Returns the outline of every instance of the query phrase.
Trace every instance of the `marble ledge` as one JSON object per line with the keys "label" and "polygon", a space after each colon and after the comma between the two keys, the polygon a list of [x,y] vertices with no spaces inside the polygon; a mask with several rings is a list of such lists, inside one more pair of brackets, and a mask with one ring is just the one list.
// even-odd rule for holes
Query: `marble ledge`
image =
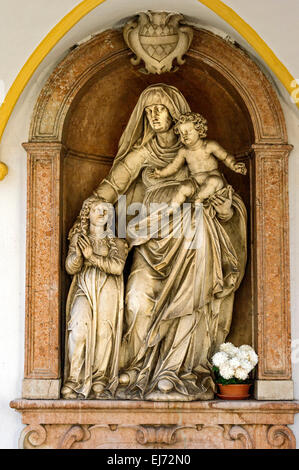
{"label": "marble ledge", "polygon": [[299,412],[299,402],[293,401],[259,401],[255,400],[233,401],[216,400],[197,402],[160,402],[138,401],[60,400],[39,400],[17,399],[10,403],[11,407],[22,413],[23,424],[89,424],[93,423],[120,424],[164,424],[169,425],[178,423],[183,424],[215,423],[222,424],[292,424],[294,420],[294,415]]}
{"label": "marble ledge", "polygon": [[268,411],[281,410],[299,412],[299,401],[288,400],[282,401],[236,400],[215,400],[184,402],[160,402],[129,400],[65,400],[21,399],[17,399],[10,402],[10,407],[20,411],[22,410],[47,409],[59,410],[64,409],[81,410],[85,409],[112,410],[129,410],[133,409],[148,410],[184,410],[194,411],[215,410],[220,411],[233,410],[241,410]]}

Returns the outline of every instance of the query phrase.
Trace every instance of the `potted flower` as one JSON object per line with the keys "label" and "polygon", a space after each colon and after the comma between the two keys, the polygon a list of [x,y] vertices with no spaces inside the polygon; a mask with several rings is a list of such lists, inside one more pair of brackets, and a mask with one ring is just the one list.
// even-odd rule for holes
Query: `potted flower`
{"label": "potted flower", "polygon": [[223,399],[242,399],[250,397],[249,390],[251,383],[249,378],[249,374],[254,368],[258,361],[258,356],[250,345],[243,345],[239,347],[234,346],[232,343],[224,343],[220,345],[219,352],[213,355],[212,360],[214,376],[220,391],[217,395]]}

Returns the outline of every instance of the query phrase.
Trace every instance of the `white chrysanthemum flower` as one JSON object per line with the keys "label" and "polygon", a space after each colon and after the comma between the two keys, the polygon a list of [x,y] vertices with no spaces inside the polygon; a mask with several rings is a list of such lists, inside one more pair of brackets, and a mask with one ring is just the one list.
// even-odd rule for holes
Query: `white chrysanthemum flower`
{"label": "white chrysanthemum flower", "polygon": [[247,345],[243,345],[238,348],[231,343],[224,343],[220,345],[220,352],[217,353],[212,357],[212,361],[215,366],[219,368],[219,373],[224,379],[228,380],[234,377],[240,380],[246,380],[249,374],[254,368],[258,361],[258,357],[254,350],[251,346]]}
{"label": "white chrysanthemum flower", "polygon": [[230,367],[226,362],[225,364],[221,365],[219,369],[219,372],[222,377],[227,380],[228,380],[234,377],[234,369]]}
{"label": "white chrysanthemum flower", "polygon": [[228,363],[231,368],[235,370],[236,368],[240,367],[241,363],[240,365],[240,359],[239,361],[238,357],[234,357],[230,359]]}
{"label": "white chrysanthemum flower", "polygon": [[254,367],[251,362],[246,359],[241,359],[240,362],[240,367],[247,371],[248,374]]}
{"label": "white chrysanthemum flower", "polygon": [[239,356],[242,357],[251,363],[253,368],[258,362],[258,356],[252,347],[247,345],[248,344],[243,344],[243,345],[239,347]]}
{"label": "white chrysanthemum flower", "polygon": [[239,367],[235,369],[234,375],[237,379],[242,380],[246,380],[248,377],[248,371],[242,367]]}
{"label": "white chrysanthemum flower", "polygon": [[252,368],[256,365],[258,361],[258,357],[254,351],[255,350],[240,350],[239,348],[238,357],[239,359],[249,361],[252,367]]}
{"label": "white chrysanthemum flower", "polygon": [[245,345],[241,345],[238,349],[241,351],[246,351],[244,352],[253,351],[253,348],[249,345],[243,344]]}
{"label": "white chrysanthemum flower", "polygon": [[219,353],[214,354],[212,358],[212,362],[214,366],[219,367],[223,364],[227,362],[228,361],[228,357],[226,353],[222,352],[217,352]]}
{"label": "white chrysanthemum flower", "polygon": [[253,351],[248,352],[249,358],[249,360],[253,366],[254,368],[258,362],[258,357],[256,353],[252,350]]}
{"label": "white chrysanthemum flower", "polygon": [[224,343],[220,345],[220,350],[221,352],[225,352],[228,356],[232,358],[232,357],[236,356],[238,352],[238,348],[233,345],[234,344],[227,342],[229,343]]}
{"label": "white chrysanthemum flower", "polygon": [[249,357],[247,352],[245,351],[243,351],[239,350],[237,354],[238,359],[241,360],[248,360],[248,356]]}

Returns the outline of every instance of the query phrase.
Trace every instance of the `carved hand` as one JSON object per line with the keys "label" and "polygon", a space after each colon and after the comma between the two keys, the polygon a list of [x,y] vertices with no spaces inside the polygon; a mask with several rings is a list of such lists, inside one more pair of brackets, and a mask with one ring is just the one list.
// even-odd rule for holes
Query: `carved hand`
{"label": "carved hand", "polygon": [[161,178],[161,173],[159,169],[152,169],[151,172],[151,176],[155,178]]}
{"label": "carved hand", "polygon": [[238,162],[239,163],[234,163],[234,171],[241,174],[246,175],[247,171],[246,167],[244,163]]}
{"label": "carved hand", "polygon": [[233,190],[231,186],[228,186],[228,191],[227,196],[222,195],[218,195],[216,194],[210,197],[210,199],[220,219],[224,219],[228,220],[232,217],[233,213],[232,204],[232,196]]}
{"label": "carved hand", "polygon": [[92,256],[93,252],[93,250],[89,240],[87,236],[83,235],[78,238],[78,244],[83,254],[84,258],[88,259]]}
{"label": "carved hand", "polygon": [[79,258],[82,256],[82,252],[79,246],[78,241],[78,239],[75,245],[75,249],[76,257]]}

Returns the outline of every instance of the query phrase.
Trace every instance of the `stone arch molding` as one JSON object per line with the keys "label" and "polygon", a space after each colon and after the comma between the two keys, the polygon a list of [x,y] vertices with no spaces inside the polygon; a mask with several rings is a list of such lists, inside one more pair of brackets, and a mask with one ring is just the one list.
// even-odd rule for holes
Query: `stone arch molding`
{"label": "stone arch molding", "polygon": [[[36,104],[31,124],[29,142],[62,142],[65,119],[70,108],[79,91],[99,72],[123,56],[129,56],[130,52],[116,31],[107,31],[96,36],[89,41],[73,50],[55,69],[43,89]],[[284,118],[279,101],[276,94],[268,80],[255,63],[240,49],[207,31],[195,30],[195,37],[186,57],[195,57],[216,70],[238,91],[249,113],[254,130],[254,140],[256,144],[267,143],[279,143],[283,144],[287,142],[287,136]]]}

